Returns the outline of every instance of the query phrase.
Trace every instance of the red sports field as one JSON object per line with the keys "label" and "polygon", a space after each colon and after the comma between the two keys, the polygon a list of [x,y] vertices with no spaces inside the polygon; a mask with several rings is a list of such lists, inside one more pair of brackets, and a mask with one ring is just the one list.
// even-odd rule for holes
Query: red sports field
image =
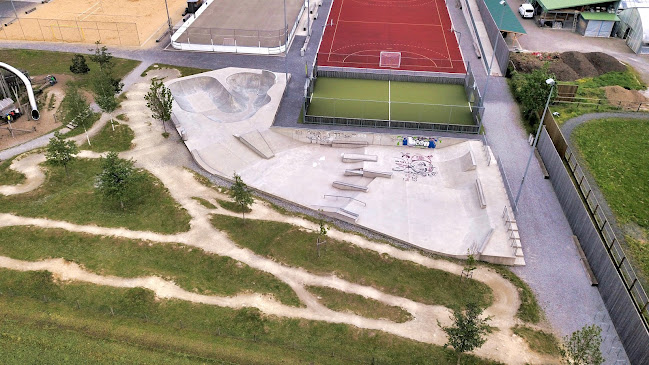
{"label": "red sports field", "polygon": [[[451,21],[444,0],[334,0],[318,55],[318,66],[408,70],[451,73],[462,73],[466,72],[455,34],[451,30]],[[401,61],[399,67],[380,65],[380,55],[382,51],[401,52]]]}

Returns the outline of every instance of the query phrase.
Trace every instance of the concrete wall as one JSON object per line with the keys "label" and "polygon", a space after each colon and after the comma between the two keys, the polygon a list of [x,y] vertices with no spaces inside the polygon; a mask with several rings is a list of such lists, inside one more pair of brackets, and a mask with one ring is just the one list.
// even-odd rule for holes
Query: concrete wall
{"label": "concrete wall", "polygon": [[[628,290],[628,286],[618,271],[625,260],[620,260],[619,255],[612,255],[605,244],[606,240],[600,231],[604,225],[596,224],[575,185],[569,172],[566,168],[562,159],[555,148],[549,135],[544,128],[538,143],[538,150],[549,173],[552,185],[573,232],[577,236],[589,263],[599,283],[598,289],[628,356],[632,364],[649,364],[649,333]],[[579,303],[572,303],[575,309],[579,311]],[[609,246],[614,247],[616,242],[612,242]],[[570,302],[570,297],[565,299]]]}

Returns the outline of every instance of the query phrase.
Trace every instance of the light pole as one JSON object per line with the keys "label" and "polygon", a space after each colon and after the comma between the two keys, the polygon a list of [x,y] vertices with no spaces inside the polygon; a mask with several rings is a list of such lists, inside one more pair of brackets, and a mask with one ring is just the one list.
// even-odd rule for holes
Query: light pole
{"label": "light pole", "polygon": [[538,142],[538,140],[549,105],[550,100],[552,96],[554,87],[556,83],[554,79],[550,78],[546,80],[546,84],[551,86],[542,116],[539,122],[539,126],[536,133],[528,159],[525,171],[522,179],[520,185],[517,195],[514,202],[515,209],[517,210],[517,206],[521,193],[522,189],[530,164],[533,154]]}
{"label": "light pole", "polygon": [[170,37],[173,35],[171,22],[170,17],[167,0],[165,0],[166,14],[167,12],[168,21],[168,25]]}
{"label": "light pole", "polygon": [[[495,56],[497,49],[498,45],[497,38],[496,39],[495,45],[492,53],[492,57],[490,62],[487,75],[487,79],[482,97],[481,103],[480,107],[484,107],[484,102],[486,98],[487,92],[491,78],[492,67],[495,60]],[[502,6],[501,11],[500,22],[495,26],[498,28],[498,32],[500,32],[500,26],[502,23],[504,16],[504,9],[507,5],[505,0],[501,0],[498,4]],[[478,128],[479,131],[483,120],[480,120],[480,124]]]}

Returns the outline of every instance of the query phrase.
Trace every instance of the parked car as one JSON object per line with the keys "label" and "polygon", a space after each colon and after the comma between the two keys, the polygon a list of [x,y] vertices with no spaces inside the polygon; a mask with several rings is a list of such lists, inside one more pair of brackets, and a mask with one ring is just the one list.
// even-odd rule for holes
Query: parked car
{"label": "parked car", "polygon": [[534,8],[531,4],[525,3],[523,3],[519,8],[518,10],[521,17],[526,18],[533,18],[534,16]]}

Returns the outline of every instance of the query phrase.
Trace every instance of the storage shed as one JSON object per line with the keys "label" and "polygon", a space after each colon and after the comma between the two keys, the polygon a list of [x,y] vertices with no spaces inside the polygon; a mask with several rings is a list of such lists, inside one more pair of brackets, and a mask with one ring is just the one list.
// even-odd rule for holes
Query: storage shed
{"label": "storage shed", "polygon": [[626,40],[626,44],[637,54],[649,54],[649,8],[631,8],[621,11],[619,15],[620,23],[616,31],[617,36]]}
{"label": "storage shed", "polygon": [[575,31],[585,36],[604,37],[610,37],[615,24],[619,20],[615,12],[619,5],[619,0],[615,1],[587,0],[531,0],[532,4],[535,8],[536,19],[538,26],[548,26],[554,29],[565,29]]}
{"label": "storage shed", "polygon": [[589,37],[610,37],[612,34],[613,28],[616,22],[620,20],[618,16],[614,13],[602,12],[584,12],[579,14],[578,22],[576,30],[579,34]]}

